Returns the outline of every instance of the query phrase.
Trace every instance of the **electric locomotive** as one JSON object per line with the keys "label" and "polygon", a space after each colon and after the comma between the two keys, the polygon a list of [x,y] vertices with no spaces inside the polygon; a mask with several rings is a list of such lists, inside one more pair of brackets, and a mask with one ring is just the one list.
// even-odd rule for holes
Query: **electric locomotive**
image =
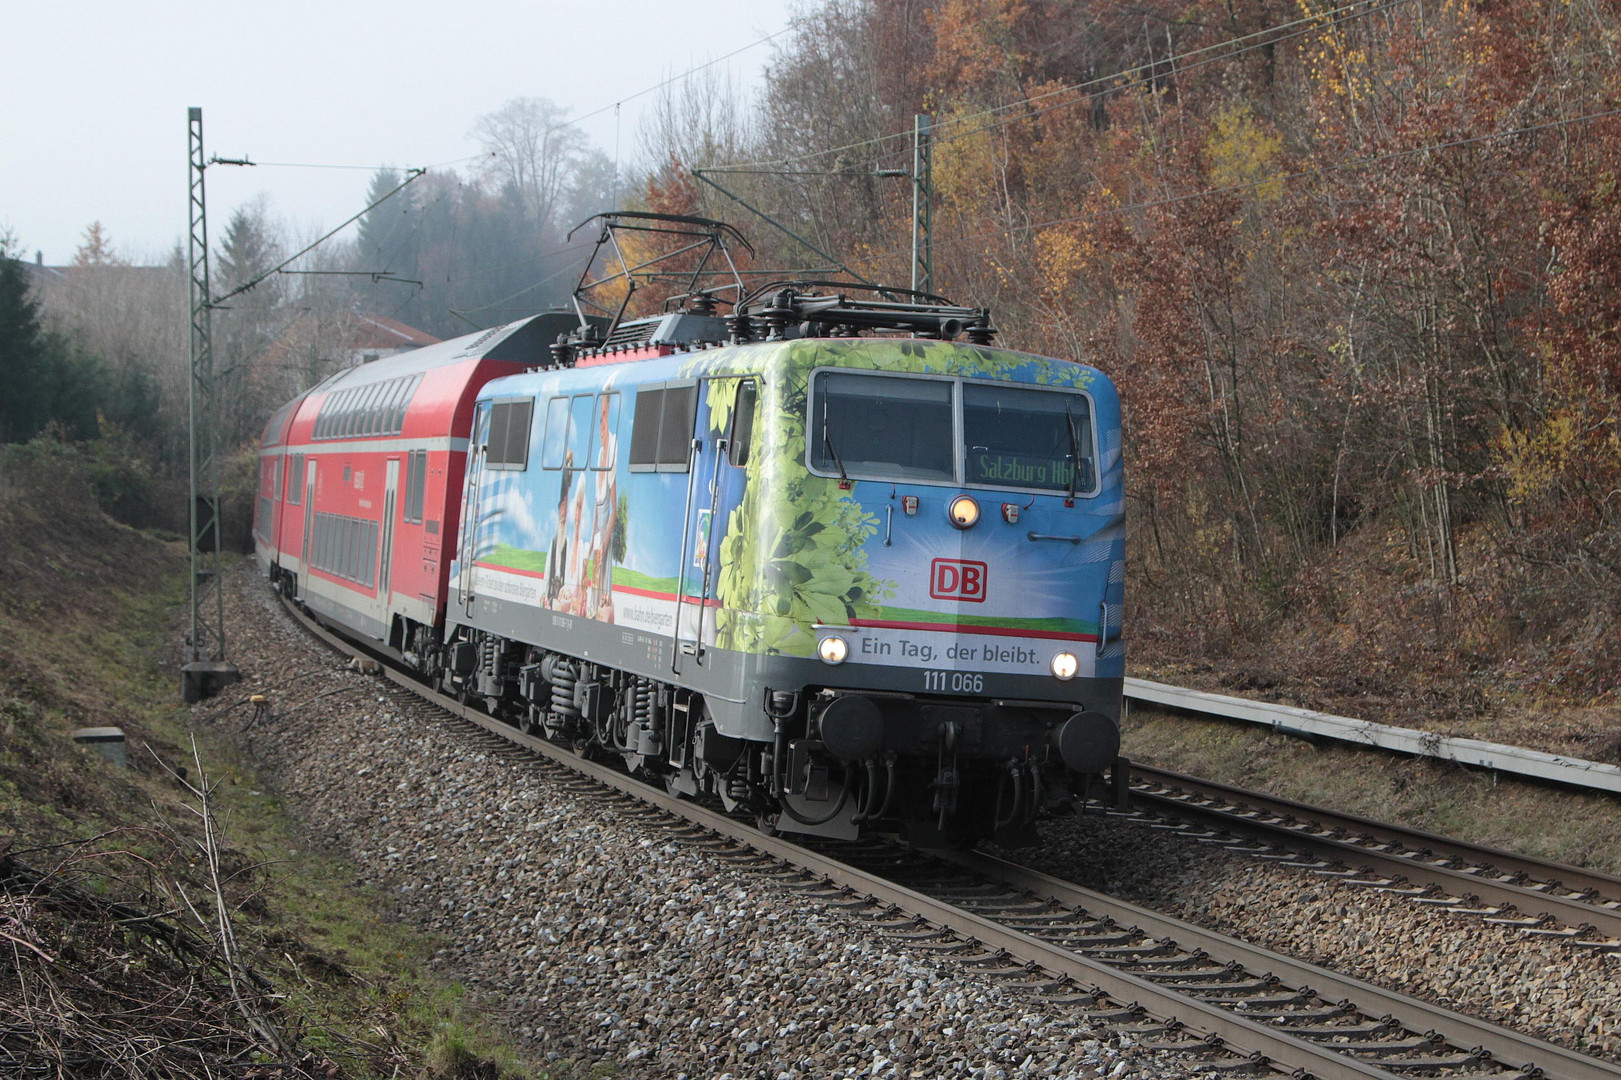
{"label": "electric locomotive", "polygon": [[613,755],[681,793],[712,794],[771,828],[852,838],[865,829],[901,832],[921,842],[1015,832],[1111,769],[1116,775],[1122,677],[1123,502],[1119,399],[1108,377],[1086,365],[994,348],[988,313],[917,295],[852,298],[849,284],[777,282],[719,316],[712,293],[697,293],[679,311],[574,335],[542,370],[490,380],[477,395],[457,558],[452,564],[439,675],[449,689],[539,733]]}
{"label": "electric locomotive", "polygon": [[[1118,755],[1122,687],[1123,495],[1119,401],[1111,380],[1091,366],[992,347],[990,314],[924,294],[844,283],[781,281],[746,292],[729,253],[743,239],[727,225],[701,218],[623,213],[603,215],[598,250],[619,253],[624,232],[675,236],[689,289],[653,318],[623,318],[639,282],[670,278],[642,265],[591,281],[586,267],[573,316],[543,315],[347,371],[288,406],[268,424],[257,530],[260,556],[280,588],[465,701],[587,753],[611,755],[683,795],[717,797],[730,809],[753,811],[763,828],[848,838],[879,830],[923,843],[1015,838],[1037,815],[1068,807],[1108,777],[1117,795],[1125,773]],[[720,313],[722,289],[696,288],[714,262],[731,271],[731,311]],[[586,310],[605,284],[618,304]]]}

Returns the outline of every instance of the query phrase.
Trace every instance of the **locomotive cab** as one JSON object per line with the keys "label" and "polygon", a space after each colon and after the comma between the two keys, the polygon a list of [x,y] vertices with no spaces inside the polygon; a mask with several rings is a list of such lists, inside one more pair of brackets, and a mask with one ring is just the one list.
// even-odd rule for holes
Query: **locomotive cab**
{"label": "locomotive cab", "polygon": [[860,828],[900,831],[916,839],[1015,835],[1039,814],[1068,805],[1090,782],[1116,766],[1124,654],[1119,629],[1123,557],[1118,443],[1098,438],[1099,427],[1117,429],[1118,402],[1106,380],[1088,368],[996,350],[922,342],[881,343],[859,340],[800,345],[809,373],[780,379],[765,400],[804,434],[800,477],[775,479],[801,511],[764,513],[754,528],[777,539],[778,554],[763,569],[761,610],[804,598],[815,614],[803,644],[813,644],[812,657],[791,661],[792,636],[762,661],[769,687],[780,828],[851,835]]}

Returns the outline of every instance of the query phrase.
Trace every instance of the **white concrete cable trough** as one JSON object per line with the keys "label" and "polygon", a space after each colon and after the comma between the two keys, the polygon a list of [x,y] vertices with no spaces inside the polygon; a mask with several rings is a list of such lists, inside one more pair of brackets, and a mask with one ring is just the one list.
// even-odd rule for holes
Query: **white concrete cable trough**
{"label": "white concrete cable trough", "polygon": [[1468,738],[1449,737],[1421,730],[1387,725],[1300,708],[1199,691],[1140,679],[1126,678],[1125,695],[1129,701],[1172,708],[1267,726],[1278,732],[1299,737],[1322,738],[1455,762],[1464,765],[1588,789],[1621,794],[1621,766]]}

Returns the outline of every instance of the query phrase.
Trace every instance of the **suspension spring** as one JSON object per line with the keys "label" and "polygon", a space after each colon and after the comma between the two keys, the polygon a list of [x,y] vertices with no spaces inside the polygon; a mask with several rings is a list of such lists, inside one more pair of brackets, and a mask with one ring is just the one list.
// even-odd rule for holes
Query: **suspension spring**
{"label": "suspension spring", "polygon": [[552,711],[567,718],[577,719],[581,714],[575,698],[578,681],[578,672],[576,667],[568,661],[553,656],[549,661],[545,673],[552,688],[551,707]]}

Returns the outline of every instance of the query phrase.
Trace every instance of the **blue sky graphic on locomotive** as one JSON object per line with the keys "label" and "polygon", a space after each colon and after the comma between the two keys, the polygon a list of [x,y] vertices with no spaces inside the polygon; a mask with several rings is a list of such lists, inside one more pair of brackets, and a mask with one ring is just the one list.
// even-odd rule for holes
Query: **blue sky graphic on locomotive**
{"label": "blue sky graphic on locomotive", "polygon": [[[1123,649],[1096,650],[1101,624],[1118,637],[1124,552],[1119,400],[1108,378],[1084,365],[980,346],[906,339],[788,341],[731,347],[638,362],[511,377],[493,382],[480,395],[487,404],[532,399],[526,466],[486,467],[474,510],[474,591],[658,634],[671,634],[679,606],[683,638],[738,651],[814,656],[821,638],[834,629],[850,641],[850,661],[927,669],[1044,675],[1059,648],[1077,654],[1081,676],[1123,676]],[[643,405],[681,429],[663,432],[663,463],[633,454],[631,430]],[[948,503],[963,493],[977,502],[981,518],[968,528],[952,524]],[[692,438],[702,447],[686,468]]]}

